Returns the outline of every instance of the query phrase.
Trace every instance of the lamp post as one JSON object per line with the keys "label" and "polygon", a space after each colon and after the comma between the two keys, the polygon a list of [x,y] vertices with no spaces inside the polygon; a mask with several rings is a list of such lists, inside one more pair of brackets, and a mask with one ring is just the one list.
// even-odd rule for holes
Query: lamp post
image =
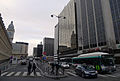
{"label": "lamp post", "polygon": [[59,65],[59,59],[60,61],[59,54],[59,19],[66,19],[66,17],[64,16],[58,16],[54,14],[52,14],[51,17],[57,17],[58,21],[58,43],[57,56],[57,58],[58,56],[57,61]]}

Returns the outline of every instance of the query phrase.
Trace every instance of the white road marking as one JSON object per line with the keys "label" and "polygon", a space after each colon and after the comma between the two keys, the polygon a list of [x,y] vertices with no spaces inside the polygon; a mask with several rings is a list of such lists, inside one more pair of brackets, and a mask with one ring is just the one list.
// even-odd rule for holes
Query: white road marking
{"label": "white road marking", "polygon": [[27,76],[27,72],[24,72],[22,76]]}
{"label": "white road marking", "polygon": [[109,76],[98,74],[98,76],[104,77],[108,77]]}
{"label": "white road marking", "polygon": [[120,75],[120,74],[115,74],[118,78]]}
{"label": "white road marking", "polygon": [[107,75],[105,76],[115,77],[117,76],[111,75]]}
{"label": "white road marking", "polygon": [[76,77],[79,76],[70,72],[66,72],[69,74]]}
{"label": "white road marking", "polygon": [[19,76],[21,73],[22,72],[18,72],[13,76]]}
{"label": "white road marking", "polygon": [[42,75],[38,72],[36,72],[37,77],[38,76],[40,76]]}
{"label": "white road marking", "polygon": [[30,75],[30,76],[34,76],[34,75],[33,71]]}
{"label": "white road marking", "polygon": [[16,72],[12,72],[7,75],[5,76],[10,76],[14,74]]}
{"label": "white road marking", "polygon": [[59,72],[59,74],[62,74],[62,72]]}
{"label": "white road marking", "polygon": [[0,75],[3,76],[7,74],[9,72],[5,72]]}

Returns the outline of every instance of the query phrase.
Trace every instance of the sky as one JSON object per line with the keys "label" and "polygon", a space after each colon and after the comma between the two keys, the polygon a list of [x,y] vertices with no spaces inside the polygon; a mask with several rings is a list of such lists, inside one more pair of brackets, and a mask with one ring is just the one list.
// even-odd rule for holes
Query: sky
{"label": "sky", "polygon": [[57,18],[51,18],[50,15],[54,14],[59,15],[60,13],[70,0],[0,0],[0,12],[2,16],[6,29],[12,20],[15,28],[15,33],[13,42],[25,42],[29,43],[29,45],[28,54],[31,55],[33,54],[33,47],[36,47],[38,43],[39,45],[42,40],[43,43],[43,38],[45,37],[49,37],[54,38],[54,28],[58,21],[57,22]]}

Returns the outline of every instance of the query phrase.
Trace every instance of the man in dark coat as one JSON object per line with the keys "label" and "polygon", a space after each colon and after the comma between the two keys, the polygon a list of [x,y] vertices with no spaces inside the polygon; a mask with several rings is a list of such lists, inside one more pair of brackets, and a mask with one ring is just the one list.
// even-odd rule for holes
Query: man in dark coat
{"label": "man in dark coat", "polygon": [[52,69],[51,73],[54,74],[54,68],[55,64],[53,63],[51,63],[51,67]]}
{"label": "man in dark coat", "polygon": [[36,68],[36,65],[33,61],[32,73],[33,71],[35,75],[36,74],[36,70],[35,72]]}
{"label": "man in dark coat", "polygon": [[31,62],[29,60],[28,67],[28,75],[30,75],[32,66]]}

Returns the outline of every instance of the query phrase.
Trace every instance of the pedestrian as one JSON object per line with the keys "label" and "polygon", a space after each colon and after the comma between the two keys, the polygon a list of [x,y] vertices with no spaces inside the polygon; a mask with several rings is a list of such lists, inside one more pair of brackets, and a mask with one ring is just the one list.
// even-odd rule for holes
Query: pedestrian
{"label": "pedestrian", "polygon": [[32,66],[31,62],[29,60],[28,67],[28,75],[30,75]]}
{"label": "pedestrian", "polygon": [[36,65],[34,61],[33,64],[32,69],[32,73],[33,71],[35,75],[36,73],[35,69],[36,71]]}
{"label": "pedestrian", "polygon": [[51,63],[51,67],[52,69],[51,73],[54,74],[54,65],[55,67],[54,63]]}
{"label": "pedestrian", "polygon": [[58,75],[59,65],[60,64],[56,64],[56,75]]}
{"label": "pedestrian", "polygon": [[63,66],[62,68],[63,74],[64,76],[64,72],[65,68]]}

